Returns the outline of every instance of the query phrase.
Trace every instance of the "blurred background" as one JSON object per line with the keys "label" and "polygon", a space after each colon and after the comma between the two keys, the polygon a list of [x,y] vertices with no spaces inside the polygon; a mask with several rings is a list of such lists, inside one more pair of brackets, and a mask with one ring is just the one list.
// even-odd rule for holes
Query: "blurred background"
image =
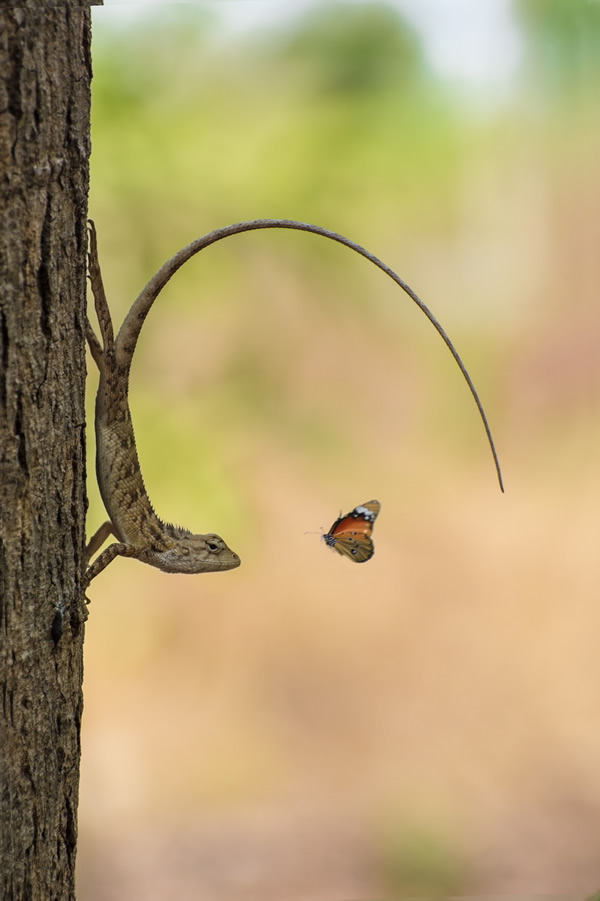
{"label": "blurred background", "polygon": [[[600,887],[600,556],[598,552],[600,409],[598,258],[600,243],[600,3],[595,0],[410,0],[336,3],[226,2],[149,6],[108,4],[103,8],[94,8],[93,154],[90,214],[96,221],[105,286],[117,326],[146,280],[178,249],[211,229],[251,217],[287,217],[318,223],[360,242],[394,268],[433,310],[455,342],[485,404],[503,468],[507,494],[500,494],[482,426],[461,374],[437,334],[407,296],[378,270],[344,248],[307,234],[270,231],[237,236],[201,252],[157,298],[134,359],[130,397],[144,479],[159,515],[197,532],[217,531],[243,559],[240,570],[178,577],[120,558],[93,583],[87,635],[78,870],[80,900],[285,901],[551,893],[578,899]],[[382,502],[372,561],[358,567],[327,549],[319,538],[339,514],[375,496]],[[90,534],[105,517],[94,482],[93,429],[89,426]],[[90,418],[97,376],[90,360]]]}

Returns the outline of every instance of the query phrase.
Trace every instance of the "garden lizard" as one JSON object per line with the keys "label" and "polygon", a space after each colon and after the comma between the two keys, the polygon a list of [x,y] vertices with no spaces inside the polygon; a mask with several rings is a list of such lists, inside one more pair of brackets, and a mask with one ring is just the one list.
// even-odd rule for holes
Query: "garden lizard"
{"label": "garden lizard", "polygon": [[435,316],[413,290],[388,266],[364,247],[341,235],[320,226],[287,219],[260,219],[236,223],[213,231],[193,241],[170,258],[147,283],[132,305],[115,340],[110,314],[104,293],[98,259],[94,224],[90,221],[89,274],[104,347],[100,344],[88,322],[87,337],[92,355],[100,370],[100,379],[96,407],[97,469],[100,491],[110,518],[91,539],[87,549],[88,559],[112,532],[119,540],[98,556],[86,572],[86,585],[118,555],[134,557],[168,572],[184,572],[195,573],[230,569],[240,565],[239,557],[216,535],[193,535],[187,531],[162,522],[156,515],[150,503],[142,480],[127,397],[129,374],[133,356],[142,326],[157,296],[180,267],[198,252],[224,238],[250,231],[265,229],[290,229],[308,232],[340,243],[373,263],[405,291],[439,333],[452,355],[466,381],[481,418],[492,454],[500,487],[504,490],[499,460],[485,411],[468,371],[449,337]]}
{"label": "garden lizard", "polygon": [[129,373],[141,323],[138,328],[129,320],[114,339],[112,322],[103,286],[98,257],[95,226],[89,221],[89,274],[102,341],[102,346],[88,321],[87,338],[91,353],[100,373],[96,404],[96,468],[100,492],[110,520],[102,525],[90,540],[85,552],[88,560],[112,533],[119,540],[106,548],[86,570],[84,587],[118,555],[132,557],[169,573],[198,573],[230,570],[240,565],[240,559],[217,534],[193,534],[187,530],[164,522],[155,513],[145,488],[140,468],[128,400]]}

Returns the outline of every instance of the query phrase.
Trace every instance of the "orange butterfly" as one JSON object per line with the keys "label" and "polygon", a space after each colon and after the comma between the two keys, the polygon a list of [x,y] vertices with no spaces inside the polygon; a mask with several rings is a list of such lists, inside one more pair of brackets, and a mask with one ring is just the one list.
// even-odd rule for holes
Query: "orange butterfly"
{"label": "orange butterfly", "polygon": [[380,503],[376,500],[372,500],[356,507],[346,515],[341,515],[334,523],[328,532],[322,536],[327,545],[351,560],[359,563],[368,561],[374,555],[374,547],[371,537],[374,522],[380,510]]}

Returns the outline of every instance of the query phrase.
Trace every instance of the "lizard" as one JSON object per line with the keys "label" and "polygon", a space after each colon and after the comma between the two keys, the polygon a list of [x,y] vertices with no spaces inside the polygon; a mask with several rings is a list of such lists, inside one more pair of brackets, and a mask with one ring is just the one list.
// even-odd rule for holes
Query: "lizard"
{"label": "lizard", "polygon": [[112,533],[119,539],[99,555],[86,572],[86,585],[118,555],[134,557],[168,572],[203,572],[234,568],[240,564],[239,558],[217,535],[193,535],[186,530],[163,523],[155,514],[144,487],[135,446],[135,440],[127,398],[129,374],[135,349],[144,321],[159,293],[182,265],[203,249],[230,236],[262,229],[289,229],[308,232],[342,244],[368,260],[400,286],[435,328],[448,348],[467,383],[485,430],[501,492],[504,488],[498,455],[484,408],[471,378],[453,343],[436,317],[409,285],[386,264],[361,245],[342,235],[321,226],[288,219],[255,219],[236,223],[216,229],[185,246],[164,263],[142,290],[130,308],[116,338],[104,292],[99,264],[94,223],[89,219],[89,275],[104,347],[100,345],[88,321],[87,338],[91,353],[101,373],[96,405],[97,471],[101,494],[110,518],[93,536],[87,547],[88,559]]}
{"label": "lizard", "polygon": [[194,534],[186,529],[162,521],[155,512],[148,496],[141,473],[128,399],[129,376],[137,335],[132,335],[132,327],[122,328],[115,340],[112,321],[104,290],[98,256],[95,224],[89,220],[89,237],[88,271],[102,340],[102,345],[87,320],[86,335],[91,354],[100,372],[95,415],[96,447],[96,470],[101,496],[110,519],[102,525],[92,537],[86,548],[87,561],[97,551],[111,534],[118,539],[101,552],[85,572],[84,588],[117,556],[131,557],[170,573],[198,573],[230,570],[240,565],[240,557],[216,534]]}

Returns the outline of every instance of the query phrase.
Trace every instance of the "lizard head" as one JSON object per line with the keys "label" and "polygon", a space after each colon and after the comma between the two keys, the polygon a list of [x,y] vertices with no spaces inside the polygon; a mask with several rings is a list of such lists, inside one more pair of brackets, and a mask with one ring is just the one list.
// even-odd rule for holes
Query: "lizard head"
{"label": "lizard head", "polygon": [[241,561],[238,555],[231,551],[221,537],[215,534],[194,534],[185,532],[177,537],[168,548],[152,552],[152,559],[145,560],[165,572],[194,574],[206,572],[215,572],[228,570],[238,567]]}

